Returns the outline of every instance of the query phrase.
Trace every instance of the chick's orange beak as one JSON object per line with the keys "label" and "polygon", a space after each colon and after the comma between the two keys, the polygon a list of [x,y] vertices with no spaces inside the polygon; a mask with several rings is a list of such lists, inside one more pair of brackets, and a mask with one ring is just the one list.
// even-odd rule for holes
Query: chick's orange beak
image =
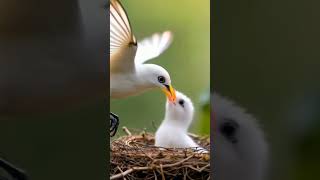
{"label": "chick's orange beak", "polygon": [[165,85],[164,89],[163,87],[162,90],[165,94],[170,102],[175,102],[176,98],[176,94],[174,88],[170,85]]}

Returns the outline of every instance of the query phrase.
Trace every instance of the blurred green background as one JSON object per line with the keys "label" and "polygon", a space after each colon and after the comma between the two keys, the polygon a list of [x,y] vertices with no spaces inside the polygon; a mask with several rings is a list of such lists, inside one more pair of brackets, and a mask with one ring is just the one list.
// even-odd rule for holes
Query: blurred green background
{"label": "blurred green background", "polygon": [[[192,0],[181,0],[177,1],[167,0],[156,1],[144,0],[131,1],[127,0],[121,1],[127,12],[132,26],[133,31],[138,41],[155,33],[169,30],[174,33],[174,39],[172,45],[159,57],[148,62],[160,65],[166,69],[170,74],[174,88],[182,92],[192,99],[196,110],[194,123],[191,129],[192,132],[203,134],[209,134],[210,118],[208,110],[203,110],[204,101],[202,96],[209,96],[210,77],[210,1],[206,0],[199,3]],[[156,130],[153,125],[159,126],[164,116],[166,98],[160,89],[155,89],[137,96],[118,100],[111,100],[111,111],[120,116],[120,127],[124,126],[131,128],[146,129],[153,132]],[[121,129],[118,135],[122,134]]]}
{"label": "blurred green background", "polygon": [[213,49],[212,56],[213,88],[221,94],[232,99],[247,109],[259,119],[270,148],[270,167],[267,179],[282,180],[320,179],[319,169],[320,135],[320,53],[319,48],[320,36],[319,9],[320,1],[271,0],[267,1],[261,0],[245,0],[243,1],[214,1],[213,16],[213,32],[211,33],[214,38],[212,42]]}

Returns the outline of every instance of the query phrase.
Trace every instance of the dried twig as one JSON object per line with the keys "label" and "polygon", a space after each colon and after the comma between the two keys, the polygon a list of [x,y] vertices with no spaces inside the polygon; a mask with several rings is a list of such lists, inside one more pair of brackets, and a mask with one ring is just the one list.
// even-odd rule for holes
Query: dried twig
{"label": "dried twig", "polygon": [[127,127],[123,126],[125,127],[122,128],[128,136],[131,136],[132,135],[130,131],[129,131]]}
{"label": "dried twig", "polygon": [[[132,167],[134,168],[129,169],[124,172],[122,172],[113,176],[111,176],[110,180],[115,179],[117,179],[123,177],[124,177],[128,174],[134,171],[145,170],[150,170],[154,169],[154,167]],[[191,156],[187,158],[182,160],[182,161],[172,164],[162,165],[160,163],[160,166],[155,166],[155,168],[161,168],[160,169],[172,167],[179,165],[193,157],[194,156]]]}
{"label": "dried twig", "polygon": [[153,170],[154,175],[154,179],[157,180],[157,176],[155,171]]}
{"label": "dried twig", "polygon": [[162,178],[162,180],[165,180],[164,172],[163,171],[163,167],[161,163],[160,166],[160,170]]}
{"label": "dried twig", "polygon": [[[163,148],[154,146],[154,138],[152,134],[146,132],[142,134],[137,132],[140,135],[130,135],[121,137],[113,141],[111,145],[111,164],[110,179],[146,180],[159,178],[156,176],[161,176],[161,179],[170,179],[173,177],[177,177],[180,179],[193,179],[198,180],[206,179],[209,177],[210,165],[208,158],[202,158],[203,155],[191,149],[181,149]],[[208,140],[203,140],[204,144],[201,144],[200,137],[194,139],[207,149],[211,149],[206,146]],[[124,131],[128,134],[132,134],[128,129],[124,127]]]}

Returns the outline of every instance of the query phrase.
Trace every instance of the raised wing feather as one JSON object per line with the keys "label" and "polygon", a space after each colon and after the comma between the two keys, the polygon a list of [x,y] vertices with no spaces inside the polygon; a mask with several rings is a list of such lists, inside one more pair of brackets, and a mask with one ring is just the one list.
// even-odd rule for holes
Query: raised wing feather
{"label": "raised wing feather", "polygon": [[110,3],[110,55],[114,54],[118,50],[122,47],[124,47],[130,45],[136,45],[136,41],[133,35],[131,30],[131,26],[126,13],[123,7],[119,1],[120,0],[111,0]]}
{"label": "raised wing feather", "polygon": [[146,61],[156,57],[163,53],[169,46],[171,44],[173,37],[172,33],[170,31],[166,31],[162,33],[156,33],[152,35],[152,36],[145,39],[140,42],[138,42],[138,47],[137,52],[135,58],[135,63],[142,63],[146,62]]}
{"label": "raised wing feather", "polygon": [[127,14],[124,9],[119,0],[111,0],[110,3],[110,70],[111,74],[116,73],[122,73],[126,72],[134,71],[135,65],[134,60],[135,54],[136,56],[137,44],[135,38],[132,32],[129,20]]}

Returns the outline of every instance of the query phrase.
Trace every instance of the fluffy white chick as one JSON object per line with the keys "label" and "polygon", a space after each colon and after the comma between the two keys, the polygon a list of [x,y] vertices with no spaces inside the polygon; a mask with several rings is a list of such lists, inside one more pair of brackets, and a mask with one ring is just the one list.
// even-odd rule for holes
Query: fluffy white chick
{"label": "fluffy white chick", "polygon": [[165,117],[160,126],[156,132],[155,137],[155,146],[167,148],[194,148],[200,150],[199,152],[208,152],[202,148],[196,143],[194,142],[192,138],[188,136],[188,129],[193,119],[194,111],[194,107],[192,101],[186,96],[180,92],[176,91],[176,99],[174,102],[167,100],[166,104],[166,108]]}

